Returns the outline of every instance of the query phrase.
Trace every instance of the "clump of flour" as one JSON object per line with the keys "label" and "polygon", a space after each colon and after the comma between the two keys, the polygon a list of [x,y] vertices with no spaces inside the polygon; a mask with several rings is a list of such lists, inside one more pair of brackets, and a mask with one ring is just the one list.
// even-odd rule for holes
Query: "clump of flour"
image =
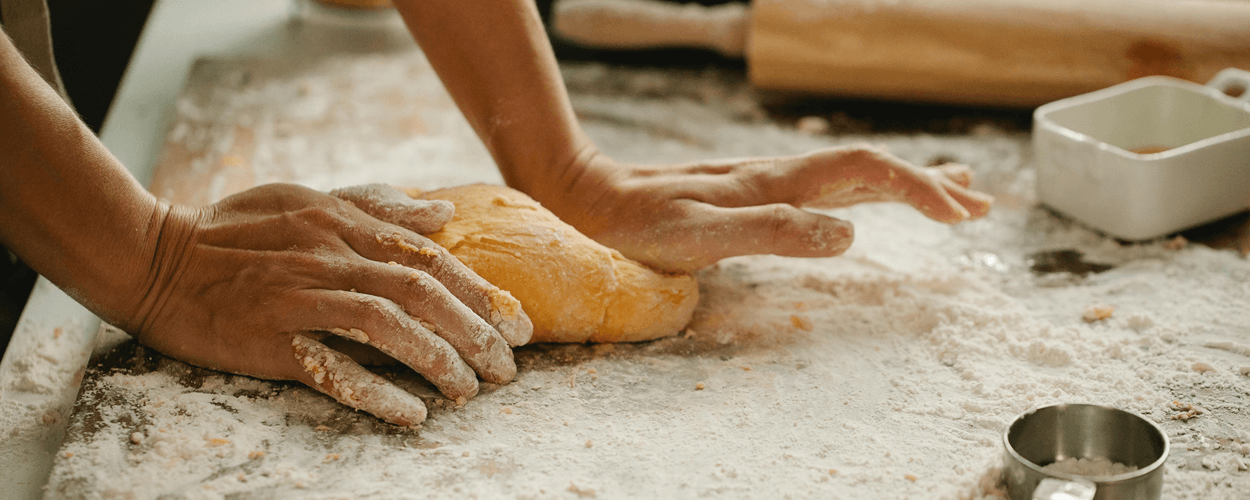
{"label": "clump of flour", "polygon": [[1129,473],[1138,470],[1138,467],[1113,461],[1103,457],[1085,458],[1068,457],[1042,467],[1043,471],[1049,473],[1058,473],[1085,476],[1111,476]]}

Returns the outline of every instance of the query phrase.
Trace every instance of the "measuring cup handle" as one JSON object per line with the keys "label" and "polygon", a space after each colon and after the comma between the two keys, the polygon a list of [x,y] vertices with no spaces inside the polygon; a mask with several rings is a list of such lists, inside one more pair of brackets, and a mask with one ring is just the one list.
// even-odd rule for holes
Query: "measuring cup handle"
{"label": "measuring cup handle", "polygon": [[1244,102],[1250,102],[1250,71],[1230,67],[1222,70],[1213,77],[1206,85],[1214,88],[1228,95]]}
{"label": "measuring cup handle", "polygon": [[1096,486],[1093,482],[1082,480],[1075,480],[1071,481],[1052,478],[1048,478],[1041,481],[1032,496],[1031,500],[1092,500],[1096,493]]}

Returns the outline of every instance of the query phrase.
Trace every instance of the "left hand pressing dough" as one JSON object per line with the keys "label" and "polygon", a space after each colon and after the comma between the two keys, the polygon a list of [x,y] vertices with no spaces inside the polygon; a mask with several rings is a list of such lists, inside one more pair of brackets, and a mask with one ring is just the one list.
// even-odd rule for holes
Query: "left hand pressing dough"
{"label": "left hand pressing dough", "polygon": [[426,192],[406,190],[412,198],[451,201],[455,206],[455,217],[439,231],[424,235],[443,247],[487,281],[514,295],[535,326],[531,342],[625,342],[649,340],[675,334],[688,323],[698,300],[698,284],[689,274],[660,274],[583,235],[523,193],[501,186],[471,185]]}

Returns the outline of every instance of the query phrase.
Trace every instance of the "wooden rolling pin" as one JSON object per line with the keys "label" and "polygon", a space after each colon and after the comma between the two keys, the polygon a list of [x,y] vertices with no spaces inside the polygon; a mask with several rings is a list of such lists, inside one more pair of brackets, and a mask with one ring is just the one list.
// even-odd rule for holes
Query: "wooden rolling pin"
{"label": "wooden rolling pin", "polygon": [[[745,52],[751,81],[761,88],[899,100],[988,105],[1032,106],[1098,89],[1138,77],[1158,74],[1174,76],[1202,83],[1225,67],[1250,68],[1250,2],[1233,0],[755,0],[736,22],[723,15],[698,17],[688,5],[681,16],[663,16],[662,11],[675,8],[650,0],[565,0],[556,5],[555,31],[577,42],[580,29],[574,25],[593,16],[569,14],[597,5],[601,11],[591,27],[598,39],[647,32],[647,46],[699,46],[733,54],[735,50],[724,48],[729,37],[716,35],[701,43],[690,41],[692,33],[734,33],[733,22],[745,23]],[[664,32],[674,33],[669,44],[657,43]],[[615,17],[602,13],[606,5],[614,5]],[[598,46],[635,47],[639,44],[617,43]]]}

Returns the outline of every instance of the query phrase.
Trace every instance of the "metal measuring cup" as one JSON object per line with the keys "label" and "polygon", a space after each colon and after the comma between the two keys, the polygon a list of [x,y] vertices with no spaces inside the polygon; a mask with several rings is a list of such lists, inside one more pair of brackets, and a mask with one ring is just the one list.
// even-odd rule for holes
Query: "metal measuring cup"
{"label": "metal measuring cup", "polygon": [[[1111,407],[1088,404],[1062,404],[1033,409],[1014,419],[1004,432],[1004,475],[1011,500],[1158,500],[1161,493],[1165,462],[1170,450],[1167,437],[1156,424],[1136,414]],[[1085,476],[1055,472],[1043,471],[1043,467],[1067,458],[1090,459],[1103,459],[1139,468],[1132,472],[1107,476]]]}

